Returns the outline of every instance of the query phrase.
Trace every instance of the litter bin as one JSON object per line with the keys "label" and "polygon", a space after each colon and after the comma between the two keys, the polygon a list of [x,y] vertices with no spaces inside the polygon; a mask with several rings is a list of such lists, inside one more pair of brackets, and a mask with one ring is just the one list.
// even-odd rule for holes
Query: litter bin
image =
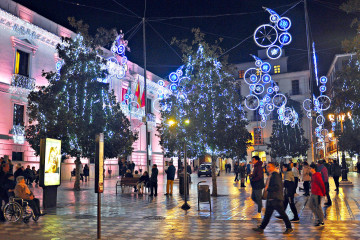
{"label": "litter bin", "polygon": [[[184,175],[182,174],[180,174],[179,179],[179,193],[182,195],[184,195]],[[188,177],[187,186],[187,195],[189,195],[189,179]]]}
{"label": "litter bin", "polygon": [[203,202],[208,202],[210,205],[210,212],[211,210],[211,200],[210,189],[209,185],[205,185],[201,183],[207,183],[204,181],[200,181],[198,184],[198,211],[200,211],[200,203]]}

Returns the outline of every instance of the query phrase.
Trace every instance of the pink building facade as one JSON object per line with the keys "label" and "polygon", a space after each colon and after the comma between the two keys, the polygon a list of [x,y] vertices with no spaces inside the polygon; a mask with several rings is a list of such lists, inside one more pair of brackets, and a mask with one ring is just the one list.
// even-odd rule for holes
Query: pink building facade
{"label": "pink building facade", "polygon": [[[0,156],[9,155],[13,161],[28,165],[39,167],[39,157],[35,156],[34,151],[24,138],[24,130],[28,124],[27,107],[27,95],[37,86],[47,85],[47,80],[41,76],[42,71],[55,71],[55,64],[58,60],[56,45],[61,42],[61,36],[74,37],[75,33],[45,18],[25,7],[10,0],[1,0],[0,5],[0,115]],[[146,133],[149,137],[149,154],[150,164],[157,164],[160,172],[162,173],[165,161],[156,131],[156,124],[160,123],[160,117],[157,94],[168,91],[156,83],[163,79],[147,71],[147,92],[148,98],[147,102],[149,114],[147,118],[148,122],[148,134],[145,130],[144,117],[144,107],[130,112],[124,107],[124,112],[131,121],[131,129],[139,133],[139,138],[134,144],[134,153],[127,159],[136,163],[136,169],[146,170]],[[144,69],[129,61],[126,75],[122,80],[115,77],[110,79],[110,85],[121,102],[124,93],[128,88],[135,89],[139,81],[141,88],[141,94],[144,86]],[[73,159],[66,159],[62,166],[62,179],[70,179],[70,171],[74,168]],[[105,164],[106,170],[112,170],[113,175],[118,173],[118,159],[106,159]],[[104,58],[112,56],[111,51],[105,50]],[[82,159],[83,164],[89,163],[87,159]],[[91,165],[90,176],[94,173]]]}

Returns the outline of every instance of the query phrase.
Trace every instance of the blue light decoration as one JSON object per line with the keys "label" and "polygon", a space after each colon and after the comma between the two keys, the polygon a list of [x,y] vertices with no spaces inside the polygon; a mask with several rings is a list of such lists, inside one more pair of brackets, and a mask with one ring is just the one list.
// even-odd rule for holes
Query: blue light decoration
{"label": "blue light decoration", "polygon": [[[264,128],[269,115],[277,108],[278,118],[285,125],[289,125],[294,128],[298,122],[298,115],[293,108],[286,107],[287,99],[285,95],[279,92],[279,88],[273,80],[269,73],[271,70],[271,64],[262,60],[255,55],[251,55],[255,61],[255,68],[250,68],[245,71],[244,76],[244,81],[249,85],[250,93],[249,95],[245,97],[245,106],[250,110],[257,111],[261,118],[260,126]],[[270,23],[259,26],[254,33],[254,40],[257,45],[264,48],[267,48],[267,55],[269,59],[278,59],[282,54],[282,46],[290,44],[292,37],[287,31],[291,26],[291,22],[289,18],[281,17],[274,11],[267,8],[263,8],[270,13]],[[275,45],[278,41],[281,45]]]}
{"label": "blue light decoration", "polygon": [[[113,57],[109,57],[107,60],[106,65],[106,69],[108,70],[108,74],[106,78],[102,80],[104,81],[102,82],[108,82],[110,78],[115,77],[119,79],[121,79],[125,77],[127,69],[128,69],[127,62],[128,60],[126,56],[125,57],[126,50],[130,50],[128,46],[128,41],[124,39],[124,35],[121,31],[120,33],[113,42],[111,47],[110,49],[113,54]],[[118,57],[121,57],[120,62],[118,61]]]}
{"label": "blue light decoration", "polygon": [[[329,109],[331,104],[331,99],[325,94],[326,90],[327,77],[325,76],[318,77],[317,57],[315,49],[315,43],[312,44],[312,51],[314,70],[316,83],[319,88],[320,95],[317,97],[313,94],[313,100],[309,99],[305,99],[303,103],[303,107],[306,112],[306,116],[311,119],[315,113],[316,118],[315,119],[317,126],[315,129],[315,133],[317,140],[315,144],[316,149],[325,149],[325,139],[327,136],[330,141],[336,140],[332,136],[332,134],[328,130],[324,128],[325,120],[326,120],[323,114],[323,112]],[[334,131],[336,123],[332,122],[332,131]]]}
{"label": "blue light decoration", "polygon": [[290,19],[286,17],[282,17],[273,10],[268,8],[264,8],[270,15],[270,23],[261,25],[256,29],[253,36],[255,43],[259,46],[263,48],[267,48],[267,56],[271,59],[276,59],[280,58],[282,54],[282,50],[283,46],[290,44],[292,40],[292,35],[287,31],[291,28],[291,23]]}

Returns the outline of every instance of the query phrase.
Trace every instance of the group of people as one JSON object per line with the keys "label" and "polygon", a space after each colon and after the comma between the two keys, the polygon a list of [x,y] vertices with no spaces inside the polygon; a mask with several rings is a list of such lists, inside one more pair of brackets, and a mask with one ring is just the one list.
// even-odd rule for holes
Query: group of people
{"label": "group of people", "polygon": [[[281,164],[281,166],[274,162],[270,162],[266,165],[268,177],[265,183],[263,164],[258,156],[252,157],[253,170],[249,176],[252,189],[251,199],[258,205],[258,213],[261,218],[262,206],[262,200],[266,200],[265,214],[264,214],[261,225],[252,230],[262,233],[268,224],[274,209],[278,212],[277,218],[282,219],[285,223],[286,229],[284,234],[288,234],[293,231],[291,222],[299,222],[299,218],[294,199],[296,193],[298,188],[298,183],[302,177],[305,196],[309,196],[309,206],[315,216],[315,226],[324,226],[324,214],[321,208],[321,200],[324,195],[327,199],[326,206],[332,205],[331,199],[329,193],[329,175],[325,160],[319,160],[317,164],[313,163],[309,165],[307,162],[304,162],[301,168],[303,174],[300,173],[298,163]],[[335,161],[331,167],[331,171],[336,187],[335,191],[339,191],[339,177],[341,174],[341,166]],[[290,220],[285,211],[288,205],[289,205],[294,217]]]}
{"label": "group of people", "polygon": [[[84,179],[86,183],[89,179],[90,169],[88,165],[86,163],[83,168],[82,165],[82,164],[80,161],[80,173],[79,171],[80,177],[80,179],[83,183]],[[71,175],[74,176],[76,175],[76,170],[75,168],[71,171]]]}
{"label": "group of people", "polygon": [[135,163],[132,161],[127,161],[119,159],[118,161],[119,171],[119,176],[124,176],[126,174],[127,170],[130,170],[131,173],[134,173],[135,167]]}
{"label": "group of people", "polygon": [[245,187],[245,180],[247,172],[246,167],[246,166],[245,162],[241,162],[239,165],[239,162],[235,162],[234,169],[235,177],[234,181],[237,182],[239,181],[239,176],[240,174],[241,183],[241,187]]}
{"label": "group of people", "polygon": [[[332,204],[329,192],[329,173],[324,160],[319,160],[317,164],[313,163],[309,165],[306,161],[301,167],[302,173],[299,170],[297,163],[281,164],[281,166],[273,162],[269,162],[266,166],[266,171],[269,175],[265,183],[263,164],[258,155],[252,158],[253,169],[249,176],[252,189],[251,199],[257,204],[258,209],[258,213],[261,217],[262,204],[262,200],[266,200],[265,214],[264,214],[261,225],[252,230],[262,233],[268,224],[274,209],[278,212],[277,218],[282,219],[285,223],[286,229],[284,233],[287,234],[293,231],[291,223],[300,221],[294,199],[296,193],[298,188],[298,183],[302,177],[305,196],[309,196],[309,206],[315,216],[315,226],[324,226],[324,214],[321,208],[321,200],[324,195],[327,199],[325,205],[329,206]],[[335,191],[339,191],[339,178],[341,174],[341,167],[336,161],[331,164],[331,171],[336,187]],[[285,211],[288,205],[289,205],[294,217],[290,220]]]}
{"label": "group of people", "polygon": [[133,175],[131,169],[127,169],[122,177],[127,178],[138,178],[138,181],[136,186],[134,186],[134,192],[136,192],[139,194],[143,194],[144,192],[144,187],[150,188],[151,191],[150,196],[157,196],[157,187],[158,187],[157,183],[158,179],[157,180],[158,174],[157,164],[153,164],[150,177],[149,174],[146,170],[140,177],[139,171],[135,170]]}
{"label": "group of people", "polygon": [[32,209],[35,216],[40,216],[44,215],[40,210],[40,203],[39,201],[30,190],[28,186],[35,180],[37,184],[39,180],[38,171],[36,171],[34,166],[31,170],[29,164],[25,170],[22,165],[17,163],[15,172],[14,173],[11,161],[8,157],[9,156],[5,156],[0,159],[0,221],[5,221],[5,219],[2,211],[2,207],[3,203],[8,203],[10,197],[16,197],[21,198],[26,201]]}

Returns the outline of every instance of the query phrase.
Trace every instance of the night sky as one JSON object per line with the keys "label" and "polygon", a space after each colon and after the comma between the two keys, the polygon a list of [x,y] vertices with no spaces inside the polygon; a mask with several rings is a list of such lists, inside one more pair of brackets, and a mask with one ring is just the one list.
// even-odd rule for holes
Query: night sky
{"label": "night sky", "polygon": [[[285,47],[286,54],[289,58],[289,71],[295,71],[307,69],[307,58],[306,37],[304,15],[304,3],[300,1],[286,0],[153,0],[147,0],[147,8],[146,12],[147,56],[148,69],[161,77],[165,77],[172,71],[176,70],[181,63],[179,50],[174,46],[169,47],[172,37],[183,39],[192,37],[191,28],[199,27],[210,43],[221,36],[224,40],[221,46],[226,49],[231,49],[253,33],[258,26],[269,22],[269,14],[262,9],[262,6],[274,9],[280,15],[287,11],[285,15],[292,20],[292,26],[289,32],[293,35],[293,41],[290,45]],[[49,19],[72,30],[67,21],[67,17],[72,16],[89,24],[91,33],[95,31],[98,27],[122,29],[125,34],[125,39],[128,39],[131,52],[126,54],[130,60],[143,67],[142,44],[142,25],[137,26],[142,20],[144,12],[144,0],[94,0],[90,1],[80,0],[15,0],[19,3]],[[350,28],[351,21],[356,16],[347,14],[338,8],[344,0],[308,0],[308,4],[312,38],[318,51],[319,74],[326,74],[335,54],[342,53],[341,46],[341,40],[355,36],[355,29]],[[234,63],[253,61],[249,54],[256,54],[258,48],[251,37],[229,52],[229,62]]]}

